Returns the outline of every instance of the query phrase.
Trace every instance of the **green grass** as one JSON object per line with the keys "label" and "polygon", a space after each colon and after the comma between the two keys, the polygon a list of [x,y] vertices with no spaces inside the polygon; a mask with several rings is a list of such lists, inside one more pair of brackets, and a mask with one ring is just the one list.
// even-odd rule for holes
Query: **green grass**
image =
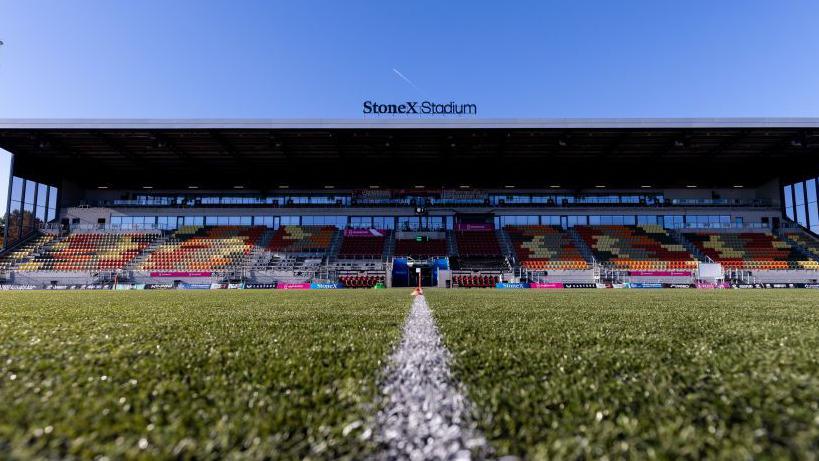
{"label": "green grass", "polygon": [[321,458],[358,457],[370,448],[357,437],[364,428],[354,424],[371,418],[377,379],[392,346],[400,338],[400,329],[410,304],[406,291],[369,290],[336,292],[156,292],[0,293],[0,458],[67,458],[90,459],[97,455],[134,458]]}
{"label": "green grass", "polygon": [[500,455],[513,454],[533,459],[622,458],[696,459],[707,458],[729,459],[770,458],[816,459],[819,452],[819,291],[806,290],[732,291],[628,291],[624,290],[508,291],[428,291],[427,296],[446,343],[455,357],[454,371],[475,403],[480,425]]}

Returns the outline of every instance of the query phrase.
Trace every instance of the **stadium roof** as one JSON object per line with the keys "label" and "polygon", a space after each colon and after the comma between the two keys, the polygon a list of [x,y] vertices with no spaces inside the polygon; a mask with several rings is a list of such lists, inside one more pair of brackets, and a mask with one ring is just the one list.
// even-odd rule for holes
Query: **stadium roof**
{"label": "stadium roof", "polygon": [[795,177],[819,171],[819,118],[651,119],[462,119],[248,120],[0,120],[0,146],[15,154],[15,173],[33,179],[53,182],[65,178],[85,187],[137,188],[146,185],[170,189],[196,185],[203,189],[220,189],[240,185],[255,189],[269,189],[284,184],[294,187],[360,187],[375,184],[385,187],[470,185],[474,187],[543,187],[552,184],[581,189],[598,185],[627,188],[648,184],[661,188],[694,184],[704,187],[752,186],[779,177]]}

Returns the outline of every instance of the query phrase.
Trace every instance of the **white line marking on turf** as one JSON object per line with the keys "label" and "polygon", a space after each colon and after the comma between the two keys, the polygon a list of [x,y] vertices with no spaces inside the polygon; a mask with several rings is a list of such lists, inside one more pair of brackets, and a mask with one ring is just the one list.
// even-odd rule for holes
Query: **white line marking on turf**
{"label": "white line marking on turf", "polygon": [[450,354],[444,346],[424,296],[416,296],[404,327],[402,341],[390,358],[382,391],[385,399],[385,406],[376,416],[376,439],[384,450],[377,458],[382,459],[407,459],[412,460],[485,458],[489,455],[488,445],[469,417],[469,402],[453,379],[449,368]]}

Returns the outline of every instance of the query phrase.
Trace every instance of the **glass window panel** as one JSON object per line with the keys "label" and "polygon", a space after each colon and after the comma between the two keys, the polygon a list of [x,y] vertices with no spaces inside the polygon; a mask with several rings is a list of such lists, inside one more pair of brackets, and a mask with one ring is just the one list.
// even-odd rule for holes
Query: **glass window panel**
{"label": "glass window panel", "polygon": [[810,180],[806,181],[807,189],[807,202],[812,203],[817,202],[816,184],[816,180]]}
{"label": "glass window panel", "polygon": [[44,184],[38,184],[37,186],[38,190],[37,195],[37,205],[40,206],[45,207],[48,196],[48,186]]}
{"label": "glass window panel", "polygon": [[299,225],[300,223],[300,217],[298,216],[281,216],[280,219],[280,225]]}
{"label": "glass window panel", "polygon": [[793,201],[792,192],[792,187],[793,186],[789,185],[784,187],[784,197],[786,216],[793,221],[794,217]]}
{"label": "glass window panel", "polygon": [[811,227],[819,225],[819,210],[818,212],[819,205],[816,201],[812,203],[808,204],[809,219],[809,223]]}
{"label": "glass window panel", "polygon": [[806,212],[804,203],[801,205],[797,205],[796,207],[796,211],[797,221],[799,224],[803,226],[807,226]]}
{"label": "glass window panel", "polygon": [[17,201],[22,201],[23,187],[25,181],[21,178],[17,177],[13,177],[12,184],[12,190],[11,199]]}
{"label": "glass window panel", "polygon": [[8,220],[6,224],[8,228],[8,245],[18,241],[21,230],[22,224],[22,202],[15,200],[13,200],[10,205]]}
{"label": "glass window panel", "polygon": [[[587,216],[568,216],[567,221],[567,225],[570,227],[577,225],[585,225],[589,224],[589,220]],[[556,216],[552,223],[554,225],[560,225],[560,217]]]}
{"label": "glass window panel", "polygon": [[802,182],[794,184],[794,195],[795,193],[794,201],[795,205],[798,206],[805,203],[804,190],[804,186]]}
{"label": "glass window panel", "polygon": [[34,182],[26,179],[25,184],[25,190],[24,203],[29,204],[34,204],[35,197],[36,193],[36,188],[37,184]]}

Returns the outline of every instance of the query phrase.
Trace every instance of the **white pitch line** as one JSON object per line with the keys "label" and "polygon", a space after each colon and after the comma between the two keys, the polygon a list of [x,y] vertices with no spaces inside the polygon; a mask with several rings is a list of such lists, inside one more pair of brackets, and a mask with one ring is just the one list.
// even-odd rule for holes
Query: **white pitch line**
{"label": "white pitch line", "polygon": [[390,358],[382,391],[385,401],[384,407],[376,416],[376,439],[383,450],[376,459],[439,460],[483,459],[489,455],[488,445],[469,416],[470,404],[452,377],[449,365],[451,356],[444,346],[424,296],[416,296],[404,327],[402,341]]}

